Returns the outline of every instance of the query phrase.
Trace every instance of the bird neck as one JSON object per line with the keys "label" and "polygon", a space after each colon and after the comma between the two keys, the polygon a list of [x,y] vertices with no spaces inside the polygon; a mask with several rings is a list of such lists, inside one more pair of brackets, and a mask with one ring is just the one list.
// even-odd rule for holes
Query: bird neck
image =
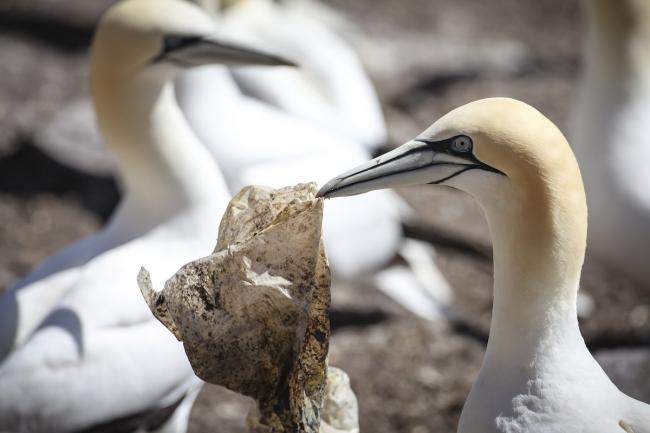
{"label": "bird neck", "polygon": [[213,158],[190,129],[176,103],[172,83],[155,77],[141,77],[130,80],[120,80],[97,76],[92,81],[93,97],[100,129],[107,143],[117,158],[121,171],[121,179],[126,195],[122,210],[131,213],[135,212],[141,219],[148,216],[153,221],[163,220],[179,212],[202,205],[211,206],[228,196],[224,181]]}
{"label": "bird neck", "polygon": [[[492,321],[485,363],[501,366],[508,365],[527,367],[533,364],[547,353],[562,351],[566,347],[575,346],[577,341],[582,341],[578,327],[576,299],[586,243],[586,202],[575,159],[571,158],[570,165],[566,170],[567,181],[556,179],[555,188],[544,181],[536,186],[532,185],[512,191],[503,202],[484,205],[493,241],[494,255],[494,297]],[[557,188],[558,184],[567,188]]]}
{"label": "bird neck", "polygon": [[645,0],[589,0],[588,5],[588,19],[591,27],[585,41],[586,63],[586,80],[602,83],[604,89],[608,89],[612,92],[620,91],[634,92],[642,89],[629,87],[650,83],[650,52],[646,49],[650,42],[650,3]]}

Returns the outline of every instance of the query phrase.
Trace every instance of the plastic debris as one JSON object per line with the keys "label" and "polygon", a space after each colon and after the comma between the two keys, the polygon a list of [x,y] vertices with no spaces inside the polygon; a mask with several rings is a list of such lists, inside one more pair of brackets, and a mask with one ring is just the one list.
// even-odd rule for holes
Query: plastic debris
{"label": "plastic debris", "polygon": [[166,282],[164,289],[159,292],[153,290],[148,272],[143,267],[138,278],[140,289],[153,314],[183,343],[187,355],[196,374],[205,381],[223,386],[255,399],[258,405],[247,417],[252,432],[319,432],[358,432],[357,403],[345,373],[333,368],[328,381],[327,356],[330,332],[328,312],[330,300],[330,275],[321,237],[323,201],[315,198],[316,184],[301,184],[276,190],[255,186],[246,187],[232,199],[220,224],[217,245],[213,254],[187,264]]}

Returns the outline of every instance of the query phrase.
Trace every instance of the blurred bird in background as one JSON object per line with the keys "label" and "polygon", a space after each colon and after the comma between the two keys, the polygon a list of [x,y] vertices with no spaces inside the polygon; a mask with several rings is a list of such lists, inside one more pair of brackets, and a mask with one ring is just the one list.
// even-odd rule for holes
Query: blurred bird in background
{"label": "blurred bird in background", "polygon": [[[265,71],[258,68],[235,69],[213,66],[187,71],[177,82],[179,102],[189,122],[217,160],[233,193],[246,185],[257,184],[279,187],[310,180],[324,182],[352,161],[362,162],[385,141],[386,133],[378,99],[362,65],[349,45],[332,30],[310,15],[314,9],[295,8],[292,2],[279,4],[268,0],[230,1],[224,11],[220,2],[200,2],[217,20],[224,35],[294,59],[301,67],[293,70],[287,68]],[[426,318],[438,317],[451,300],[451,290],[433,262],[431,246],[402,237],[401,219],[407,206],[393,193],[379,192],[355,201],[346,200],[327,207],[324,217],[324,237],[334,277],[341,279],[366,278],[379,271],[373,278],[375,285],[406,308]],[[384,268],[397,255],[408,264]],[[250,119],[256,119],[255,130],[250,128]]]}
{"label": "blurred bird in background", "polygon": [[[115,432],[127,426],[148,431],[185,432],[190,409],[201,385],[191,369],[181,345],[154,319],[138,292],[134,277],[143,263],[161,275],[168,275],[193,258],[211,251],[219,218],[231,196],[219,169],[205,147],[193,134],[176,103],[172,81],[180,70],[212,63],[288,65],[283,59],[215,40],[216,24],[196,6],[179,0],[126,0],[109,9],[96,30],[91,52],[91,92],[101,133],[119,163],[124,198],[104,230],[78,242],[49,258],[0,298],[0,430],[19,432],[69,432],[97,428]],[[123,423],[105,424],[120,418]]]}
{"label": "blurred bird in background", "polygon": [[[305,119],[326,130],[343,136],[374,153],[388,138],[378,97],[357,55],[347,41],[333,27],[337,25],[319,17],[330,10],[311,0],[297,0],[281,2],[270,0],[231,0],[223,16],[224,25],[230,33],[242,40],[267,49],[274,49],[284,56],[300,59],[300,68],[293,70],[264,71],[259,68],[233,69],[233,74],[243,93],[264,101],[283,110],[298,119]],[[336,16],[333,10],[326,16]],[[345,22],[342,16],[339,22]]]}
{"label": "blurred bird in background", "polygon": [[583,44],[584,68],[576,111],[574,115],[573,144],[583,174],[589,205],[589,249],[597,258],[640,285],[650,289],[650,175],[647,164],[650,159],[650,136],[647,131],[650,112],[650,2],[631,0],[585,0],[589,29]]}
{"label": "blurred bird in background", "polygon": [[[356,30],[342,15],[319,2],[308,0],[292,0],[277,2],[270,0],[195,0],[198,4],[218,22],[221,37],[254,45],[296,60],[301,68],[229,68],[214,65],[191,70],[181,76],[176,84],[176,94],[188,121],[203,143],[207,145],[222,170],[231,193],[249,184],[260,184],[278,187],[311,180],[324,181],[344,168],[345,160],[363,162],[385,144],[386,131],[380,105],[374,89],[352,47],[341,35],[354,39]],[[348,282],[370,282],[407,309],[425,318],[436,318],[447,308],[453,297],[451,289],[433,261],[435,253],[430,244],[402,237],[402,221],[412,219],[412,209],[393,192],[380,192],[356,201],[346,201],[332,205],[326,210],[324,226],[326,244],[334,278]],[[57,159],[84,170],[105,172],[112,164],[102,150],[89,119],[90,108],[82,100],[63,109],[37,136],[37,143]],[[81,130],[88,145],[79,153],[70,143],[77,140]],[[250,119],[256,119],[256,129],[251,131]]]}

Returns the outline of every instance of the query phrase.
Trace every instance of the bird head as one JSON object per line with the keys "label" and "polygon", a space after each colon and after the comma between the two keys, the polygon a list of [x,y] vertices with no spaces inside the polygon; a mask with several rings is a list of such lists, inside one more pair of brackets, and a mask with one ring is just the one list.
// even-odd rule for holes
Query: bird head
{"label": "bird head", "polygon": [[538,246],[546,254],[549,250],[541,247],[546,244],[552,251],[562,244],[575,248],[576,263],[581,263],[586,239],[586,204],[582,182],[577,163],[568,143],[557,127],[537,110],[522,102],[506,98],[491,98],[473,102],[451,111],[414,139],[396,149],[336,177],[325,184],[318,193],[319,197],[329,198],[354,195],[379,189],[421,184],[450,186],[468,193],[474,197],[485,211],[494,240],[500,234],[515,241]]}
{"label": "bird head", "polygon": [[124,0],[109,9],[100,21],[93,40],[91,66],[92,75],[99,75],[103,78],[119,79],[146,75],[152,77],[158,76],[166,79],[173,78],[173,74],[182,69],[210,64],[243,65],[293,65],[290,61],[257,50],[221,40],[216,36],[217,30],[215,22],[197,6],[183,0]]}
{"label": "bird head", "polygon": [[534,108],[522,102],[507,98],[491,98],[473,102],[453,110],[441,118],[417,137],[396,149],[336,177],[320,189],[319,196],[326,198],[354,195],[378,189],[423,184],[451,186],[474,195],[481,202],[492,201],[496,192],[502,193],[504,189],[524,189],[529,193],[536,189],[548,189],[553,187],[552,183],[559,182],[571,177],[581,185],[577,165],[567,142],[555,125]]}

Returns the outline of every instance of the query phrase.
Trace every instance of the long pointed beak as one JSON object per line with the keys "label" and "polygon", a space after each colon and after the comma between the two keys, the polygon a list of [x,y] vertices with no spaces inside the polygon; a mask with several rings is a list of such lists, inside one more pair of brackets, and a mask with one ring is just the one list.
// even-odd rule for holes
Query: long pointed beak
{"label": "long pointed beak", "polygon": [[202,38],[194,36],[179,36],[175,35],[165,37],[163,50],[154,60],[155,62],[166,61],[182,67],[192,67],[210,64],[239,65],[295,66],[297,65],[291,61],[281,57],[231,42],[220,41],[214,38]]}
{"label": "long pointed beak", "polygon": [[318,193],[317,197],[330,198],[355,195],[374,190],[421,184],[438,184],[450,179],[455,176],[469,170],[482,167],[473,160],[459,157],[439,150],[436,142],[413,140],[395,149],[336,177],[325,184]]}

